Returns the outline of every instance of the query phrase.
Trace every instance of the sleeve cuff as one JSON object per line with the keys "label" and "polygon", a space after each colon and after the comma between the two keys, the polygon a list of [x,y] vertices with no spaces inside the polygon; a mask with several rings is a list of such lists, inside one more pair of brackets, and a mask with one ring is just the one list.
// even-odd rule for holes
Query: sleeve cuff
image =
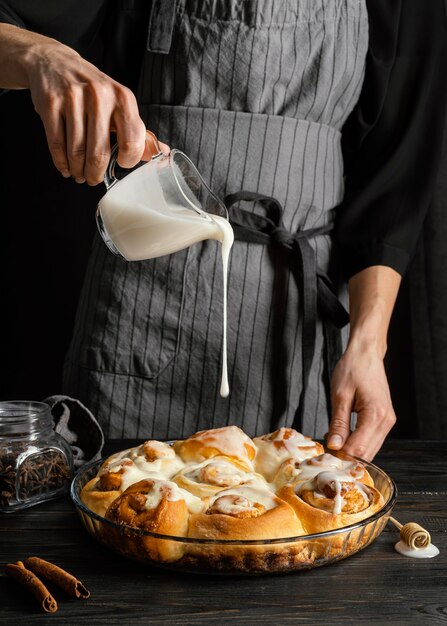
{"label": "sleeve cuff", "polygon": [[21,28],[26,29],[26,26],[20,17],[6,6],[5,6],[3,2],[0,2],[0,23],[4,23]]}
{"label": "sleeve cuff", "polygon": [[403,249],[388,245],[382,242],[360,242],[357,244],[349,247],[343,246],[341,250],[343,266],[348,280],[359,272],[369,267],[379,265],[387,266],[393,269],[403,276],[407,269],[411,258],[409,253]]}

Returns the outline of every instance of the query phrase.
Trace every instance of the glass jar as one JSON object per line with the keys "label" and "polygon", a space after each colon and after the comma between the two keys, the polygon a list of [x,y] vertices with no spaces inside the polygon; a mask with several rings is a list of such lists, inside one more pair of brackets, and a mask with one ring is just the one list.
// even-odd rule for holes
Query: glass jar
{"label": "glass jar", "polygon": [[71,450],[66,440],[53,430],[53,421],[49,405],[41,402],[18,401],[0,402],[0,512],[10,512],[32,506],[46,500],[54,498],[67,492],[73,472],[73,462]]}

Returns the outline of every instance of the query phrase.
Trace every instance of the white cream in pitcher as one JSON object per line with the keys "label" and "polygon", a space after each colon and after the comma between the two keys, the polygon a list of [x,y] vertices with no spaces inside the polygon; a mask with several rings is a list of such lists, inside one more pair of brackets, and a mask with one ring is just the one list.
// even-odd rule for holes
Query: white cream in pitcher
{"label": "white cream in pitcher", "polygon": [[[222,243],[223,285],[223,357],[220,396],[227,397],[229,393],[227,362],[227,278],[229,254],[234,240],[233,228],[225,218],[207,213],[197,208],[186,208],[190,202],[185,198],[185,207],[169,197],[162,185],[163,168],[157,170],[149,163],[132,172],[109,189],[107,193],[99,202],[99,208],[104,226],[108,235],[121,255],[128,261],[146,260],[174,253],[204,240],[213,239]],[[171,168],[176,168],[176,178],[181,181],[182,175],[176,165],[172,164]]]}

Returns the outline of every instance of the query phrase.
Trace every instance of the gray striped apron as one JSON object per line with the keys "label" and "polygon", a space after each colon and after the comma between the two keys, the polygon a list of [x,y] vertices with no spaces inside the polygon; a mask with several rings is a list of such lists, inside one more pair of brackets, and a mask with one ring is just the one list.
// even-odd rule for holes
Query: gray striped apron
{"label": "gray striped apron", "polygon": [[[243,190],[249,194],[229,211],[241,231],[262,231],[268,242],[250,235],[235,242],[230,261],[228,295],[228,356],[231,392],[226,400],[219,396],[222,329],[222,272],[218,242],[206,241],[169,256],[143,262],[126,262],[113,256],[97,235],[85,280],[64,375],[64,391],[83,400],[96,415],[109,437],[178,438],[205,428],[237,423],[251,436],[296,423],[297,407],[303,407],[303,347],[312,333],[312,359],[307,368],[306,401],[298,425],[307,435],[322,436],[327,429],[329,408],[328,385],[331,363],[327,327],[319,317],[310,329],[303,322],[303,284],[329,272],[335,254],[328,231],[343,195],[343,166],[340,145],[341,129],[360,94],[368,41],[368,25],[365,0],[153,0],[148,40],[139,93],[142,118],[162,141],[186,151],[215,192],[222,198]],[[310,233],[305,238],[310,264],[295,263],[304,246],[296,243],[303,232]],[[275,199],[256,201],[255,193]]]}

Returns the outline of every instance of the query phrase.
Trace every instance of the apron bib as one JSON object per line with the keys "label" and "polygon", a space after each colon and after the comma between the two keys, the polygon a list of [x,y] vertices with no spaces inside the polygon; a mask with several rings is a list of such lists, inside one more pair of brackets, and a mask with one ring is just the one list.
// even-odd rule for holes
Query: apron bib
{"label": "apron bib", "polygon": [[[318,318],[308,330],[303,285],[316,280],[316,271],[328,272],[334,254],[328,229],[343,195],[343,170],[340,129],[355,104],[361,90],[368,39],[365,0],[249,0],[243,1],[154,0],[139,95],[142,119],[161,140],[187,153],[216,194],[222,197],[245,190],[273,198],[282,206],[280,239],[317,229],[318,233],[306,239],[314,269],[304,271],[293,255],[302,253],[300,243],[292,251],[283,245],[267,245],[250,236],[236,239],[230,260],[228,292],[228,356],[230,397],[219,397],[222,329],[222,273],[219,244],[211,240],[169,256],[138,263],[125,262],[113,256],[96,236],[80,303],[74,335],[65,367],[65,391],[87,403],[110,437],[141,437],[166,439],[184,437],[202,429],[237,423],[251,436],[285,425],[297,425],[309,436],[322,436],[327,429],[329,408],[328,383],[332,366],[327,326]],[[265,201],[240,201],[230,213],[244,217],[247,223],[259,223],[270,216]],[[312,334],[313,347],[307,368],[305,402],[303,406],[303,346]],[[303,408],[297,424],[296,409]]]}

